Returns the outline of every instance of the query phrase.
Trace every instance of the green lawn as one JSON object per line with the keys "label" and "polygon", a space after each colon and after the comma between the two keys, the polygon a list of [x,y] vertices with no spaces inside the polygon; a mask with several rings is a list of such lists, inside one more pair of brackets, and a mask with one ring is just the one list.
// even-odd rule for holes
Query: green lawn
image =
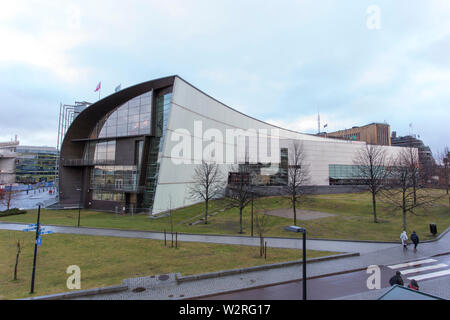
{"label": "green lawn", "polygon": [[[402,229],[402,217],[400,211],[393,212],[379,200],[377,205],[379,223],[373,223],[371,197],[369,193],[354,193],[352,194],[317,195],[307,197],[301,208],[335,214],[336,216],[306,221],[297,222],[308,229],[308,237],[361,240],[398,241]],[[198,204],[193,206],[173,211],[173,226],[175,232],[207,234],[226,234],[239,235],[239,211],[235,208],[224,211],[208,219],[208,224],[199,224],[190,226],[186,221],[202,214],[203,204]],[[94,211],[82,210],[81,225],[87,227],[96,227],[158,231],[171,230],[170,218],[151,219],[146,215],[120,216],[116,218],[114,214]],[[421,209],[415,214],[408,214],[408,232],[417,231],[422,240],[434,238],[429,232],[429,222],[437,223],[439,233],[443,231],[450,225],[450,211],[448,205],[448,199],[444,197],[431,208],[426,210]],[[77,226],[78,210],[57,211],[49,210],[42,210],[41,220],[44,224]],[[298,235],[285,231],[284,227],[293,223],[292,219],[270,216],[266,236],[298,237]],[[289,199],[281,197],[268,197],[261,199],[255,200],[255,211],[267,210],[290,207]],[[24,215],[1,217],[0,221],[35,223],[37,211],[33,210]],[[251,235],[250,205],[244,211],[244,235]],[[211,211],[225,206],[224,201],[213,201]]]}
{"label": "green lawn", "polygon": [[[66,272],[67,267],[71,265],[78,265],[81,269],[81,289],[122,284],[122,279],[179,272],[183,275],[202,273],[301,259],[301,250],[268,248],[267,260],[259,257],[259,247],[255,247],[194,243],[179,243],[179,249],[165,247],[163,241],[143,239],[136,239],[57,234],[43,235],[43,242],[38,254],[35,290],[35,296],[68,291],[66,287],[66,281],[69,276]],[[30,297],[30,284],[34,247],[34,236],[33,232],[7,231],[0,231],[0,299],[9,299]],[[17,282],[12,280],[16,255],[16,240],[21,240],[23,244],[23,250],[20,257]],[[311,250],[307,252],[308,258],[336,254],[329,252]]]}

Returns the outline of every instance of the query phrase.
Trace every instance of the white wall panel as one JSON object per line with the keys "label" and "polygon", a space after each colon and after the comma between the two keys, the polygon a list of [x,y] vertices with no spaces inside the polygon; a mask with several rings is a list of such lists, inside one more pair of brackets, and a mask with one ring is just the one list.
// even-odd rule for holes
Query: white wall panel
{"label": "white wall panel", "polygon": [[[170,196],[173,208],[182,207],[196,202],[188,197],[188,185],[192,180],[195,164],[175,164],[175,161],[180,159],[201,161],[201,155],[194,155],[194,142],[204,143],[201,149],[211,142],[203,141],[203,133],[209,129],[217,129],[223,134],[222,139],[218,139],[218,144],[223,147],[223,153],[226,157],[225,149],[228,145],[226,139],[226,129],[240,128],[246,130],[251,128],[256,129],[267,129],[270,135],[270,129],[279,129],[279,134],[275,137],[280,139],[280,147],[288,146],[292,143],[286,139],[293,139],[302,141],[306,155],[305,161],[310,167],[311,178],[310,185],[329,185],[329,164],[352,165],[356,152],[365,145],[365,142],[330,139],[295,132],[275,127],[247,116],[222,104],[216,100],[208,96],[184,81],[177,77],[174,84],[173,95],[167,133],[161,161],[158,184],[155,197],[154,213],[168,210]],[[172,158],[172,150],[179,142],[171,140],[176,129],[187,130],[186,138],[191,139],[191,157],[187,156]],[[395,147],[385,147],[389,155],[396,155],[402,148]],[[202,129],[200,133],[195,132],[194,127],[195,121],[201,121]],[[230,168],[230,164],[222,164],[221,169],[226,176]]]}

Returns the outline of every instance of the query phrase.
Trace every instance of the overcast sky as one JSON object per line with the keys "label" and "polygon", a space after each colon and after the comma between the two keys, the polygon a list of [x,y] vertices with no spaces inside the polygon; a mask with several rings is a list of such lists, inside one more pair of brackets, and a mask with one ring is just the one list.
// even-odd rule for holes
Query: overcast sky
{"label": "overcast sky", "polygon": [[2,1],[0,15],[0,107],[0,141],[8,141],[17,133],[22,145],[39,145],[56,146],[59,103],[72,104],[76,101],[97,101],[96,85],[101,80],[103,97],[112,93],[119,83],[123,88],[152,79],[176,74],[222,102],[256,118],[305,133],[317,133],[317,112],[329,131],[376,122],[386,122],[400,135],[415,133],[436,152],[450,144],[450,0],[413,1],[315,0],[281,1],[219,0],[109,1]]}

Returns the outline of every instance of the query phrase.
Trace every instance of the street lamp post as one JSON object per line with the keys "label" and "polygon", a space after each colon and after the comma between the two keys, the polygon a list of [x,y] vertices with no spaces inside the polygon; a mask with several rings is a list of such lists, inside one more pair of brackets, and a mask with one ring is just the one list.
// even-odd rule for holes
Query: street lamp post
{"label": "street lamp post", "polygon": [[254,210],[253,212],[254,208],[254,194],[252,190],[251,197],[251,236],[252,238],[254,234],[253,229],[254,217],[253,219]]}
{"label": "street lamp post", "polygon": [[76,189],[76,190],[80,192],[80,196],[78,210],[78,229],[80,226],[80,221],[81,209],[82,193],[82,189],[81,187]]}
{"label": "street lamp post", "polygon": [[286,227],[285,230],[295,232],[301,232],[303,235],[303,259],[302,266],[303,264],[302,270],[303,296],[303,300],[307,300],[307,287],[306,280],[307,282],[306,275],[306,229],[301,227],[295,226],[289,226],[291,227]]}

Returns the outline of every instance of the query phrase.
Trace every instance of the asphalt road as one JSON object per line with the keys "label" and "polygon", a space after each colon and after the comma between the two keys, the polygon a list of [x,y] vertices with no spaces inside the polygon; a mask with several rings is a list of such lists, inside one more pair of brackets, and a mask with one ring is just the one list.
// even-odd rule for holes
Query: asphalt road
{"label": "asphalt road", "polygon": [[[367,284],[367,280],[371,274],[369,274],[365,271],[361,271],[315,279],[311,279],[307,281],[307,296],[308,300],[328,300],[360,293],[368,291]],[[424,259],[413,261],[413,265],[408,266],[403,264],[386,266],[380,266],[381,276],[381,288],[390,287],[389,280],[395,274],[397,270],[403,272],[402,277],[406,287],[411,281],[407,278],[424,277],[424,279],[418,281],[420,287],[421,282],[430,279],[435,279],[439,277],[450,277],[450,255],[428,259]],[[227,294],[221,294],[198,299],[200,300],[298,300],[302,299],[302,281],[296,281],[290,283],[270,286],[254,289],[250,289]],[[444,275],[435,276],[437,272]]]}

